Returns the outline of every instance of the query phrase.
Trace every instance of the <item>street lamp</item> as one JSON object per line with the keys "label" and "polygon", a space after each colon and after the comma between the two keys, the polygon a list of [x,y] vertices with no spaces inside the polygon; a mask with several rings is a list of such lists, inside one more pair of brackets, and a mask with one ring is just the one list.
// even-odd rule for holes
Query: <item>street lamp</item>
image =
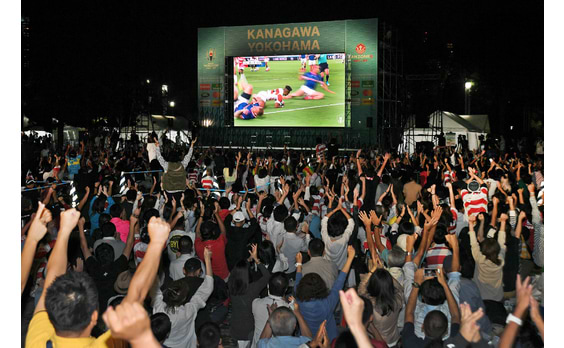
{"label": "street lamp", "polygon": [[175,107],[175,102],[174,101],[170,101],[169,104],[170,107]]}
{"label": "street lamp", "polygon": [[162,85],[162,90],[163,94],[164,94],[168,92],[168,85]]}
{"label": "street lamp", "polygon": [[466,81],[464,85],[465,89],[465,114],[468,115],[470,114],[471,96],[471,90],[474,85],[474,83],[470,81]]}
{"label": "street lamp", "polygon": [[148,78],[146,81],[147,84],[150,84],[150,80]]}

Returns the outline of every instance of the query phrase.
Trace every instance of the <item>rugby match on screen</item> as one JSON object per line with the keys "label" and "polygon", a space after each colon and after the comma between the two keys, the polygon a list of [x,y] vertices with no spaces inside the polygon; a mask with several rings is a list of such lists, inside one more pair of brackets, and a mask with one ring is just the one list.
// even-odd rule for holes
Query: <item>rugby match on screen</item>
{"label": "rugby match on screen", "polygon": [[328,54],[310,54],[273,56],[233,57],[234,91],[234,126],[241,127],[344,127],[345,99],[345,53],[332,53]]}

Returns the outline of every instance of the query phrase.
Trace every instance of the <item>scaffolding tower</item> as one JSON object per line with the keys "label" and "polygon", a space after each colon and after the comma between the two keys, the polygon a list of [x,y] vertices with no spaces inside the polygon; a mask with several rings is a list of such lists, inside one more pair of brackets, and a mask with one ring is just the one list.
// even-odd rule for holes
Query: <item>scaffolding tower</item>
{"label": "scaffolding tower", "polygon": [[377,139],[376,143],[381,150],[392,150],[401,149],[402,137],[407,121],[404,108],[405,94],[405,81],[403,69],[403,52],[399,47],[399,37],[397,29],[384,22],[380,22],[378,32],[379,38],[378,67],[378,87],[377,130],[376,134]]}

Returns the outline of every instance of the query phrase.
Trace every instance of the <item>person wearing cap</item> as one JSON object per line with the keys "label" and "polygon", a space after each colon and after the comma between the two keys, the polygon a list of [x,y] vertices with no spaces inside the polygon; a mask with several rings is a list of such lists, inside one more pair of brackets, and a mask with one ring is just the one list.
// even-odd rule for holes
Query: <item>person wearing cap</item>
{"label": "person wearing cap", "polygon": [[245,258],[247,256],[248,248],[248,244],[257,244],[261,242],[262,238],[261,232],[257,220],[254,216],[250,208],[250,200],[247,201],[245,207],[250,220],[247,225],[244,213],[240,210],[242,203],[244,197],[239,197],[236,209],[226,216],[224,224],[225,224],[227,241],[226,252],[226,258],[228,269],[231,271],[235,265],[241,258]]}
{"label": "person wearing cap", "polygon": [[187,260],[193,258],[194,256],[193,244],[192,239],[188,236],[183,235],[179,238],[178,245],[178,250],[176,253],[176,259],[171,262],[169,268],[170,276],[173,280],[177,280],[182,278],[185,276],[184,271],[184,266]]}

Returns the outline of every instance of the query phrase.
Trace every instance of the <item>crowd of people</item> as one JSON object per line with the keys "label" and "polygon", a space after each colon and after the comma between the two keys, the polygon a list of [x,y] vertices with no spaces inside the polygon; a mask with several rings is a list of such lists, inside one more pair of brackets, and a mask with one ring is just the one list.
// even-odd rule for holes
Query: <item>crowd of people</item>
{"label": "crowd of people", "polygon": [[[439,146],[426,153],[398,154],[366,148],[352,153],[338,152],[321,144],[311,151],[200,148],[196,138],[186,145],[152,133],[144,143],[136,136],[126,142],[104,134],[84,138],[79,145],[56,150],[49,138],[34,143],[23,162],[21,282],[22,302],[32,302],[33,316],[25,329],[25,347],[216,347],[233,342],[239,347],[429,347],[544,346],[544,164],[542,156],[519,152],[503,152],[493,147],[475,151]],[[228,326],[229,340],[221,331]]]}

